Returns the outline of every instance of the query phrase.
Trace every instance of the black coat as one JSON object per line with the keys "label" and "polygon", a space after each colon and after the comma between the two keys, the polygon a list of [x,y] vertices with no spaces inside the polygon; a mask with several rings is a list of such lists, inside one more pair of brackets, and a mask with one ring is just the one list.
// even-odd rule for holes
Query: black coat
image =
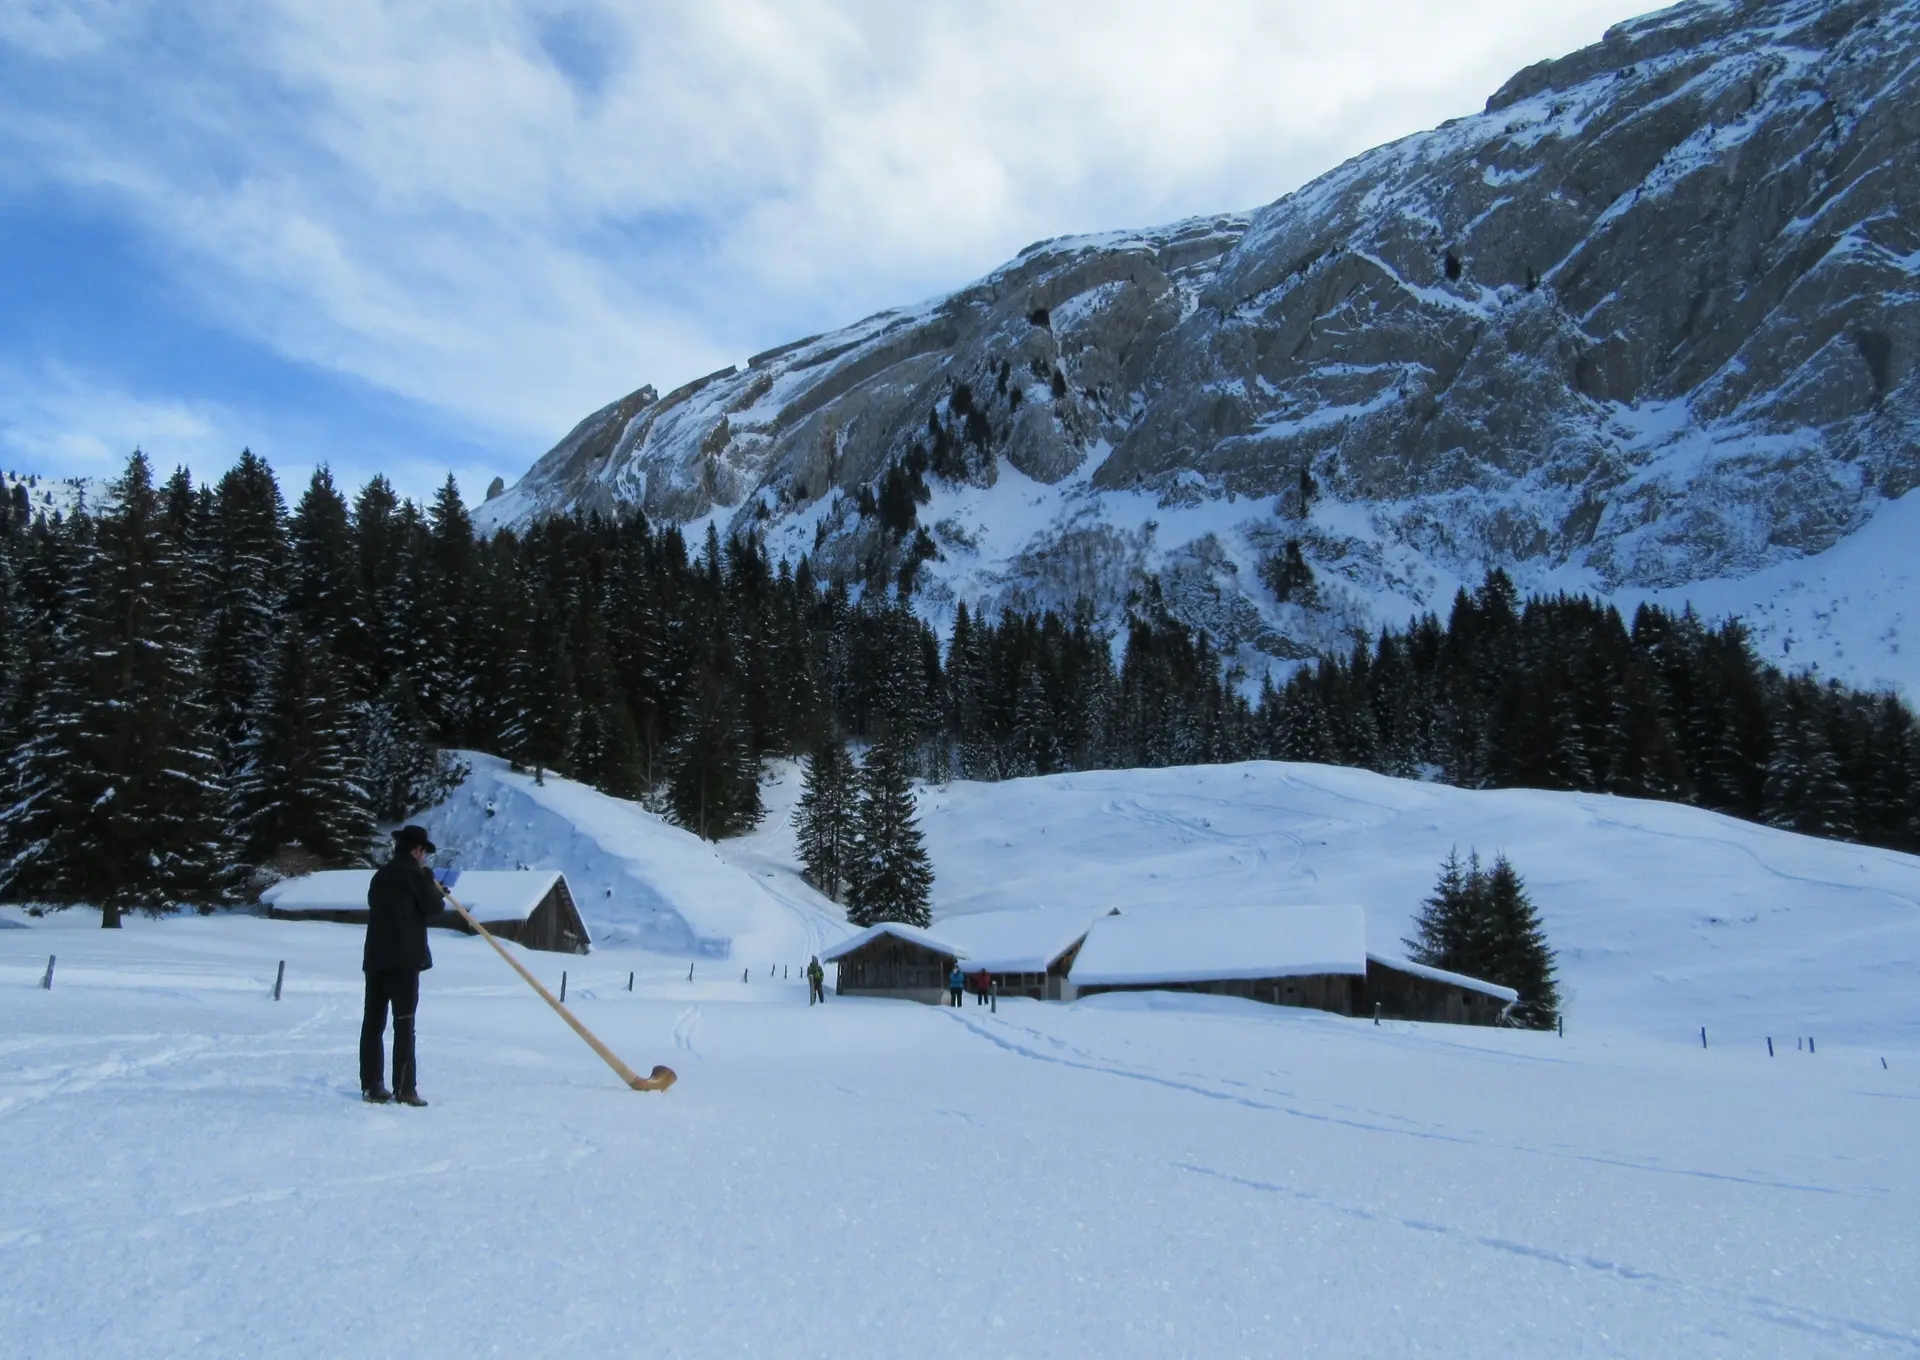
{"label": "black coat", "polygon": [[410,853],[400,852],[376,872],[368,890],[369,916],[362,970],[370,972],[398,969],[423,971],[433,966],[427,939],[427,924],[443,914],[442,894],[430,871],[414,860]]}

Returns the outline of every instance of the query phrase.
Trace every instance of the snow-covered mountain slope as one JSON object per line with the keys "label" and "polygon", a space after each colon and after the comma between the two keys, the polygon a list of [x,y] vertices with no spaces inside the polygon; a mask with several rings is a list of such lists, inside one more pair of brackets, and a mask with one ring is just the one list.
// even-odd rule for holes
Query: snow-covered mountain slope
{"label": "snow-covered mountain slope", "polygon": [[[879,578],[904,551],[846,497],[920,446],[950,439],[967,469],[918,513],[942,556],[923,570],[925,607],[938,617],[958,599],[1055,605],[1090,596],[1109,618],[1150,577],[1174,611],[1232,645],[1286,657],[1447,600],[1456,584],[1505,564],[1523,584],[1775,603],[1735,584],[1769,571],[1834,578],[1850,561],[1799,568],[1847,542],[1919,481],[1920,169],[1906,153],[1920,135],[1920,0],[1695,0],[1613,29],[1600,45],[1520,72],[1475,115],[1365,154],[1267,208],[1142,231],[1047,241],[954,295],[783,347],[660,398],[648,387],[592,415],[477,517],[485,528],[570,508],[637,506],[666,520],[716,519],[855,578]],[[1277,600],[1257,568],[1293,538],[1320,576],[1314,608]],[[1899,652],[1848,649],[1841,672],[1860,681],[1916,679]],[[1876,615],[1852,631],[1874,638],[1894,624]],[[952,400],[964,383],[976,419]]]}
{"label": "snow-covered mountain slope", "polygon": [[805,958],[848,933],[841,913],[792,874],[756,873],[736,866],[699,838],[632,803],[550,774],[538,785],[530,773],[515,773],[502,759],[475,752],[461,752],[472,772],[447,800],[418,817],[439,846],[436,865],[472,869],[538,868],[564,871],[595,947],[625,943],[650,951],[758,966]]}
{"label": "snow-covered mountain slope", "polygon": [[10,497],[14,495],[16,486],[24,487],[31,512],[37,516],[69,515],[84,502],[90,508],[98,507],[105,493],[105,482],[94,478],[47,478],[36,475],[5,471],[0,473],[0,491]]}
{"label": "snow-covered mountain slope", "polygon": [[[1334,767],[1262,762],[1236,765],[1097,772],[921,789],[921,824],[935,870],[934,921],[972,912],[1079,906],[1091,918],[1112,908],[1357,903],[1366,910],[1371,947],[1397,952],[1449,849],[1508,855],[1526,880],[1559,957],[1569,1025],[1683,1040],[1703,1025],[1739,1043],[1810,1033],[1838,1042],[1920,1047],[1920,1011],[1910,992],[1920,968],[1920,858],[1786,833],[1676,804],[1528,790],[1470,791]],[[786,810],[797,795],[798,779],[788,770],[769,792],[769,819],[752,842],[756,859],[792,861]]]}

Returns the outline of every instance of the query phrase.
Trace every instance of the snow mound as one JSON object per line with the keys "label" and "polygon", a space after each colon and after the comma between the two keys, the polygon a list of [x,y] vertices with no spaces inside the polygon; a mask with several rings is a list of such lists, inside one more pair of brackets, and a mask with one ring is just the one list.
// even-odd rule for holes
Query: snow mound
{"label": "snow mound", "polygon": [[804,961],[823,928],[804,905],[777,897],[703,841],[632,802],[605,795],[581,784],[549,774],[541,784],[489,754],[462,752],[472,772],[447,800],[419,817],[440,848],[434,862],[443,868],[556,870],[564,873],[595,944],[627,944],[662,953],[753,962]]}

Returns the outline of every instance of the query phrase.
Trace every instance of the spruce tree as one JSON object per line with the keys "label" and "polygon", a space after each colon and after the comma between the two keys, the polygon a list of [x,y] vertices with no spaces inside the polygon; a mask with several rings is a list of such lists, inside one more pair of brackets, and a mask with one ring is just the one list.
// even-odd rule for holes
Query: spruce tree
{"label": "spruce tree", "polygon": [[678,723],[679,734],[668,755],[667,804],[674,821],[705,839],[716,840],[739,835],[757,825],[764,813],[759,788],[759,766],[751,751],[748,727],[738,698],[727,680],[709,672],[697,677],[687,691]]}
{"label": "spruce tree", "polygon": [[338,648],[361,614],[359,565],[356,560],[353,530],[346,502],[336,488],[329,468],[317,468],[288,522],[290,552],[287,606],[306,635],[325,640],[329,648]]}
{"label": "spruce tree", "polygon": [[1484,919],[1480,971],[1470,974],[1514,989],[1520,997],[1507,1015],[1511,1022],[1525,1028],[1546,1029],[1554,1027],[1560,1008],[1553,956],[1537,912],[1527,894],[1522,880],[1503,854],[1483,876],[1478,905]]}
{"label": "spruce tree", "polygon": [[214,492],[207,533],[209,629],[207,667],[216,731],[224,743],[227,761],[246,736],[248,723],[269,680],[283,602],[287,548],[284,502],[270,467],[250,450],[244,450],[238,463],[221,478]]}
{"label": "spruce tree", "polygon": [[230,800],[230,820],[248,864],[268,865],[284,852],[298,847],[300,867],[343,868],[366,864],[373,847],[374,819],[364,768],[363,716],[351,699],[341,669],[323,643],[311,641],[290,628],[281,646],[269,685],[242,748]]}
{"label": "spruce tree", "polygon": [[168,532],[146,458],[137,452],[111,490],[88,552],[68,586],[71,619],[54,660],[54,672],[33,720],[34,738],[15,754],[18,801],[9,811],[11,856],[0,888],[15,898],[61,907],[86,902],[101,907],[103,927],[115,928],[125,910],[170,911],[182,904],[209,906],[222,892],[226,850],[219,824],[220,773],[197,654],[192,585],[178,546]]}
{"label": "spruce tree", "polygon": [[889,921],[926,928],[931,922],[930,897],[933,873],[918,825],[906,751],[897,740],[882,739],[870,749],[859,775],[858,833],[848,880],[848,920],[861,927]]}
{"label": "spruce tree", "polygon": [[809,881],[831,899],[838,902],[852,866],[859,816],[859,806],[855,767],[845,743],[836,737],[822,740],[807,760],[802,793],[793,815],[799,856]]}
{"label": "spruce tree", "polygon": [[412,815],[443,800],[464,778],[468,769],[436,746],[431,728],[414,697],[404,675],[395,675],[376,701],[365,709],[364,734],[361,740],[365,786],[373,814],[379,823],[390,825],[406,821]]}
{"label": "spruce tree", "polygon": [[1425,900],[1415,922],[1415,934],[1404,941],[1415,963],[1472,976],[1478,961],[1480,942],[1479,903],[1474,900],[1484,878],[1476,857],[1463,863],[1455,846],[1443,863],[1431,897]]}

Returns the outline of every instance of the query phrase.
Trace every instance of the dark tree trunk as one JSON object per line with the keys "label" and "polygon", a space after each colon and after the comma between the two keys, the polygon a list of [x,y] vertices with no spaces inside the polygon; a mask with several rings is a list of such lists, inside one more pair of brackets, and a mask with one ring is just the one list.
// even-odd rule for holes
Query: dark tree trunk
{"label": "dark tree trunk", "polygon": [[103,929],[121,929],[121,910],[118,906],[109,905],[102,908],[102,919],[101,924]]}

